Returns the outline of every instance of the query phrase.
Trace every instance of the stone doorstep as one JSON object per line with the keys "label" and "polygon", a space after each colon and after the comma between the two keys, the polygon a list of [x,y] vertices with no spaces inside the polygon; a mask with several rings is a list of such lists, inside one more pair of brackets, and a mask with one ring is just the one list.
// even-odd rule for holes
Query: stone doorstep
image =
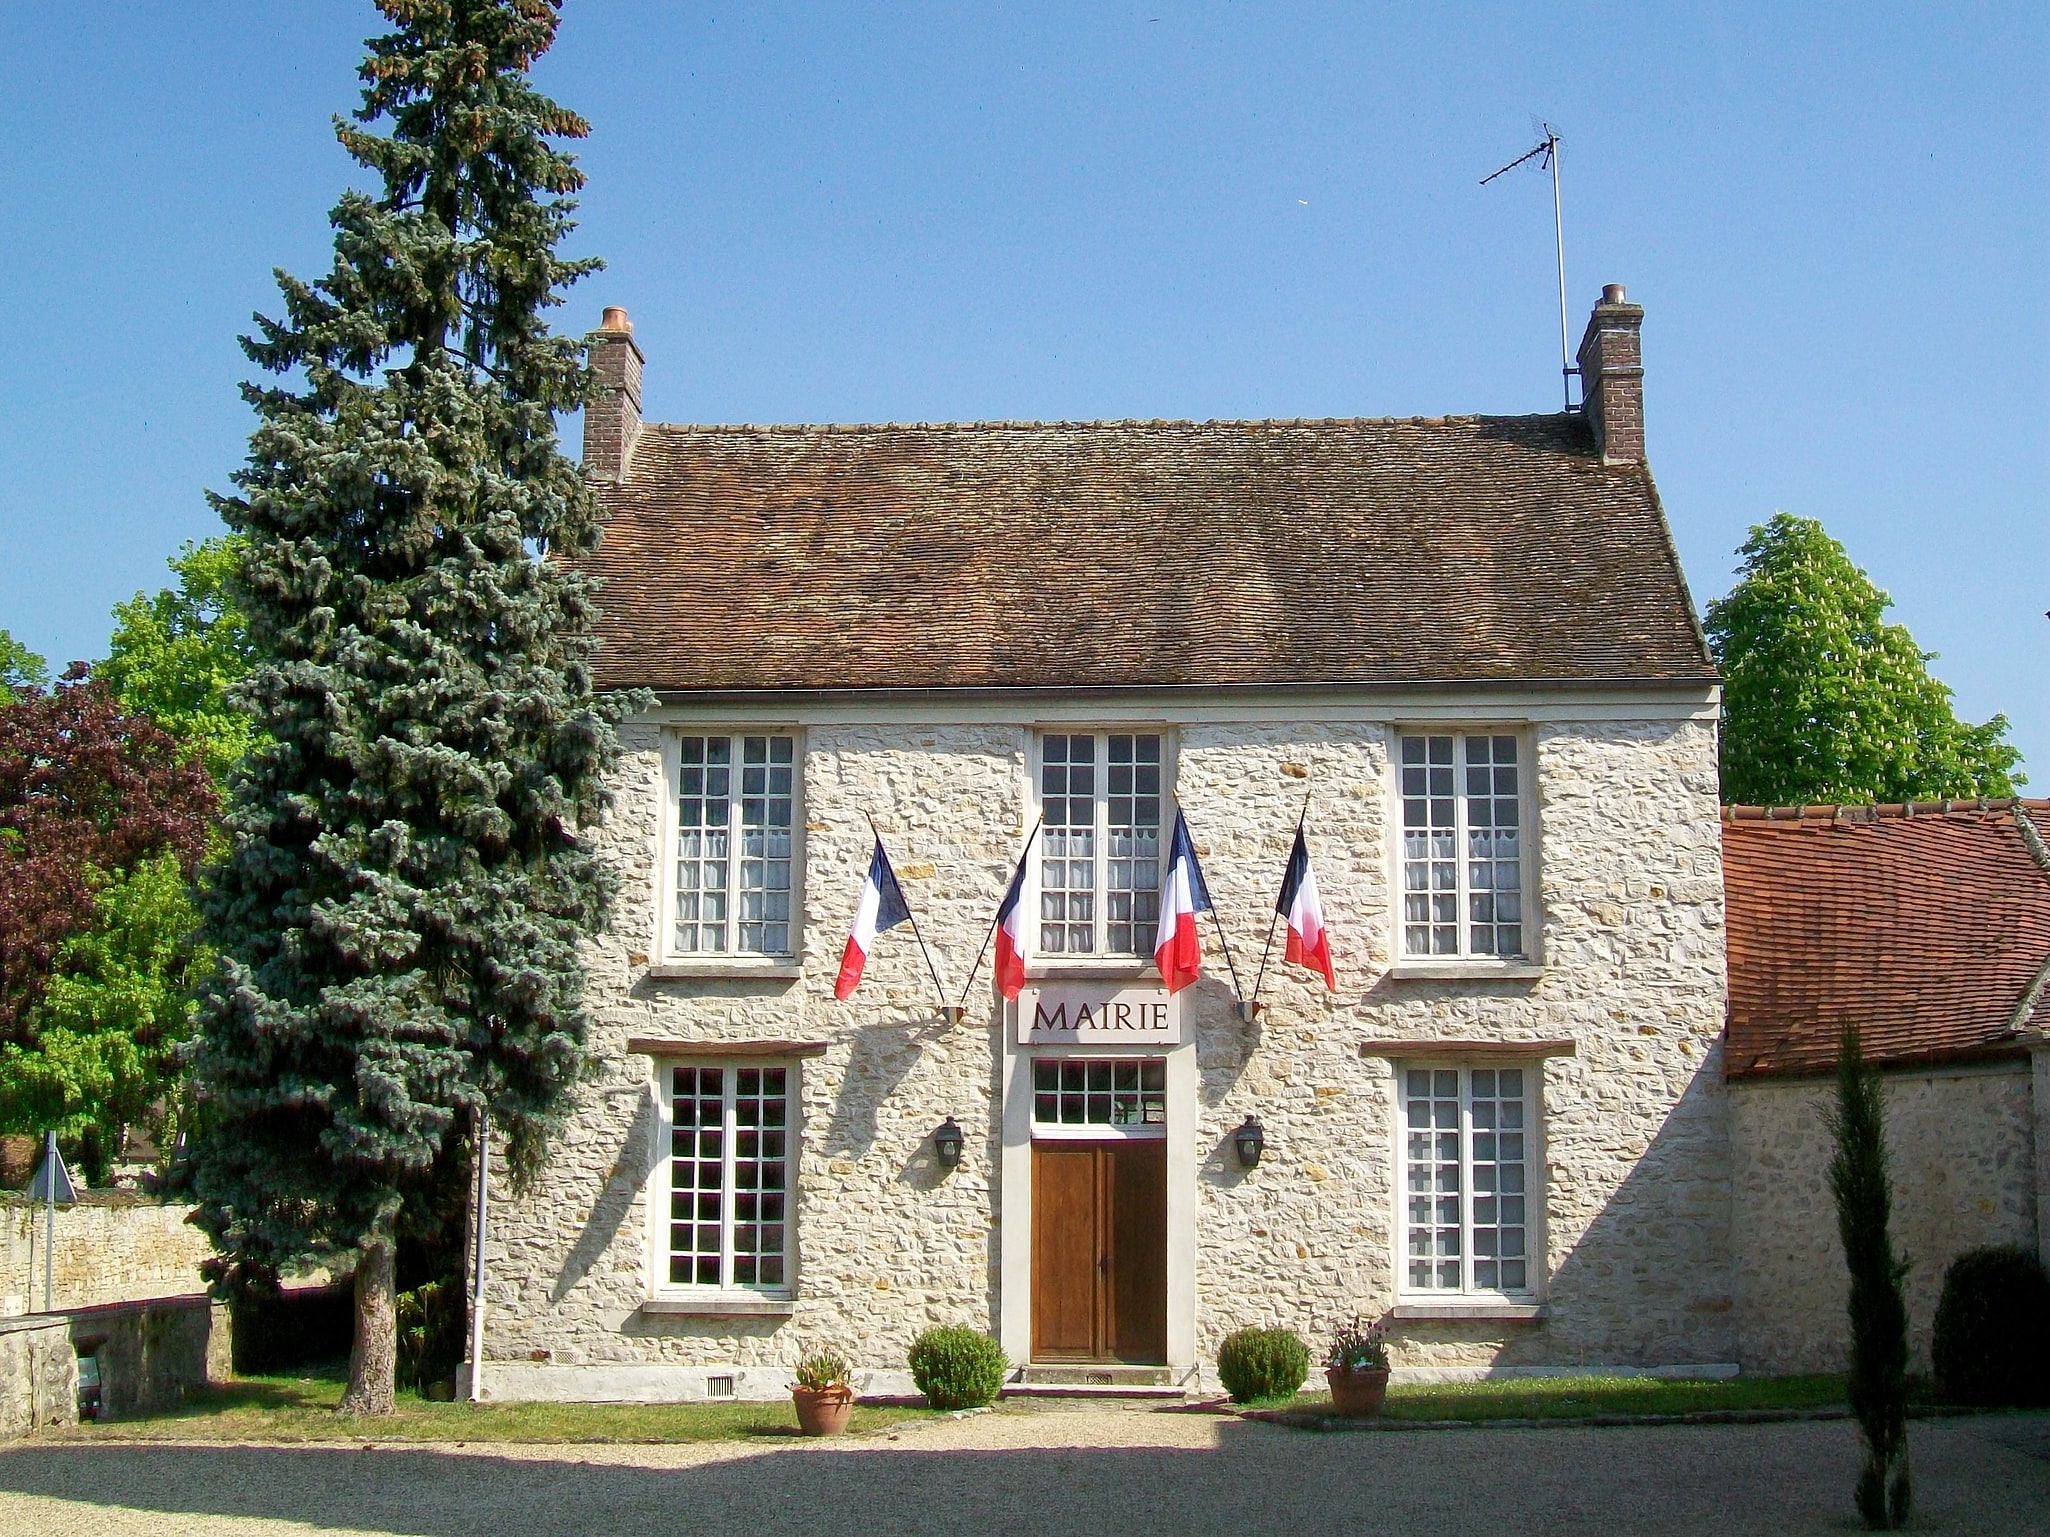
{"label": "stone doorstep", "polygon": [[1000,1398],[1041,1400],[1066,1399],[1140,1400],[1182,1402],[1188,1397],[1187,1390],[1177,1386],[1081,1384],[1011,1383],[1000,1389]]}
{"label": "stone doorstep", "polygon": [[1002,1390],[1002,1397],[1054,1397],[1180,1399],[1187,1397],[1187,1388],[1168,1367],[1086,1363],[1067,1365],[1026,1365]]}

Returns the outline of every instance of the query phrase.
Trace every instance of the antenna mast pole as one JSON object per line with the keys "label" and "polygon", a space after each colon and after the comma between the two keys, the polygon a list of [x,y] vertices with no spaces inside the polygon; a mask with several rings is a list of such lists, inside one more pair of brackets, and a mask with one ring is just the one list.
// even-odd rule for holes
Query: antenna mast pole
{"label": "antenna mast pole", "polygon": [[1560,139],[1547,123],[1545,131],[1554,197],[1555,226],[1560,312],[1560,331],[1562,370],[1562,393],[1566,410],[1572,410],[1570,381],[1575,371],[1569,352],[1566,281],[1563,251],[1563,222],[1560,187]]}
{"label": "antenna mast pole", "polygon": [[1562,389],[1565,411],[1573,411],[1570,380],[1576,372],[1571,356],[1567,314],[1567,296],[1563,249],[1563,219],[1560,185],[1560,150],[1562,141],[1549,123],[1542,125],[1543,138],[1533,149],[1482,179],[1481,185],[1485,186],[1510,170],[1534,160],[1551,173],[1554,207],[1560,318],[1560,333],[1562,368]]}

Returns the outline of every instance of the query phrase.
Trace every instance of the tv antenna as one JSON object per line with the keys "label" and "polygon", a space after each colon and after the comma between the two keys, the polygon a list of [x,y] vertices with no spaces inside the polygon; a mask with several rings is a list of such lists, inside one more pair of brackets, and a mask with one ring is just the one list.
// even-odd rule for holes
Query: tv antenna
{"label": "tv antenna", "polygon": [[1577,371],[1572,362],[1569,350],[1566,284],[1563,251],[1563,223],[1560,193],[1560,150],[1562,141],[1550,123],[1536,124],[1543,137],[1535,147],[1482,179],[1480,184],[1484,186],[1513,169],[1534,162],[1537,169],[1550,171],[1554,203],[1559,299],[1562,387],[1565,411],[1573,411],[1570,381]]}

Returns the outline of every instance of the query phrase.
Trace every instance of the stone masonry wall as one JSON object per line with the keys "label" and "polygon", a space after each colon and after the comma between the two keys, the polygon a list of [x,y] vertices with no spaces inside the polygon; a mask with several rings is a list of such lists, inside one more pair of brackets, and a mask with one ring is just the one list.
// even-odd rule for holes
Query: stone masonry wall
{"label": "stone masonry wall", "polygon": [[[1738,1081],[1730,1090],[1739,1353],[1746,1372],[1842,1372],[1847,1361],[1846,1274],[1826,1172],[1834,1149],[1823,1116],[1835,1093],[1830,1081]],[[1906,1282],[1914,1371],[1928,1372],[1931,1334],[1944,1271],[1961,1252],[1987,1244],[2036,1248],[2035,1113],[2029,1065],[2026,1061],[1996,1069],[1886,1073],[1886,1129],[1893,1187],[1891,1236],[1911,1264]]]}
{"label": "stone masonry wall", "polygon": [[[207,1290],[198,1266],[212,1252],[204,1233],[187,1222],[190,1206],[159,1203],[118,1191],[86,1192],[78,1204],[57,1210],[55,1255],[56,1307],[63,1310],[145,1298],[199,1294]],[[45,1211],[12,1192],[0,1198],[0,1316],[15,1316],[44,1306]]]}
{"label": "stone masonry wall", "polygon": [[[1574,1040],[1577,1053],[1529,1066],[1543,1075],[1548,1318],[1542,1323],[1406,1322],[1396,1329],[1397,1366],[1668,1365],[1731,1362],[1726,1133],[1716,1046],[1723,1014],[1722,896],[1713,743],[1700,723],[1536,729],[1544,974],[1529,980],[1404,980],[1391,973],[1389,732],[1372,726],[1304,745],[1296,728],[1183,731],[1178,790],[1203,838],[1213,895],[1229,913],[1264,913],[1306,783],[1315,785],[1312,856],[1333,926],[1339,993],[1300,973],[1271,974],[1258,1028],[1238,1026],[1220,990],[1207,997],[1199,1043],[1204,1108],[1197,1345],[1206,1362],[1225,1333],[1244,1324],[1289,1324],[1316,1341],[1355,1309],[1372,1317],[1394,1303],[1396,1095],[1391,1063],[1360,1048],[1396,1039]],[[1226,1139],[1248,1112],[1261,1118],[1272,1150],[1256,1171],[1239,1171]]]}
{"label": "stone masonry wall", "polygon": [[[1734,1361],[1726,1107],[1715,1052],[1724,1007],[1721,869],[1712,727],[1685,719],[1534,726],[1544,965],[1534,976],[1446,981],[1391,976],[1390,726],[1352,721],[1181,726],[1176,781],[1247,986],[1306,789],[1313,859],[1334,933],[1339,992],[1271,963],[1258,1025],[1237,1022],[1207,924],[1204,980],[1188,995],[1200,1076],[1197,1345],[1206,1362],[1223,1334],[1242,1323],[1287,1323],[1316,1338],[1353,1310],[1377,1315],[1394,1303],[1394,1082],[1376,1042],[1435,1038],[1575,1042],[1542,1066],[1548,1318],[1537,1323],[1404,1322],[1397,1363],[1414,1367],[1697,1364]],[[934,1321],[996,1326],[1000,1031],[984,962],[964,1025],[933,1023],[930,984],[907,932],[884,935],[855,1000],[835,1004],[830,988],[876,819],[951,991],[977,951],[1026,829],[1028,731],[1020,725],[813,725],[804,732],[802,977],[664,981],[650,977],[663,779],[659,727],[632,725],[604,842],[623,879],[612,932],[589,948],[597,1075],[538,1187],[522,1199],[494,1195],[487,1362],[547,1366],[785,1368],[811,1345],[836,1343],[865,1369],[900,1369],[911,1337]],[[650,1062],[625,1052],[626,1037],[823,1039],[827,1054],[804,1064],[797,1300],[790,1320],[683,1318],[640,1311],[649,1289],[647,1194],[655,1116]],[[1227,1138],[1249,1111],[1266,1124],[1269,1155],[1256,1171],[1239,1170]],[[961,1167],[941,1178],[928,1137],[947,1114],[970,1133]]]}

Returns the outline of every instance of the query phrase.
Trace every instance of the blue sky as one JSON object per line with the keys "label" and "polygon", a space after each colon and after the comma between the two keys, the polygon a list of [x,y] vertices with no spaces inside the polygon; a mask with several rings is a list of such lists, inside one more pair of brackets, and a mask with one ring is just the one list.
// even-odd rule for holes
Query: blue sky
{"label": "blue sky", "polygon": [[[1650,455],[1697,600],[1725,590],[1745,528],[1779,508],[1819,517],[1886,589],[1973,720],[2001,710],[2050,791],[2050,284],[2050,11],[2036,3],[1986,7],[1185,5],[1171,0],[1060,5],[706,7],[572,0],[542,84],[593,122],[578,249],[609,261],[560,312],[580,332],[607,302],[629,307],[648,358],[648,414],[693,421],[1396,415],[1554,410],[1559,366],[1548,182],[1524,172],[1478,187],[1548,117],[1564,133],[1567,257],[1574,340],[1603,281],[1623,281],[1644,306]],[[353,106],[367,3],[0,7],[0,278],[10,301],[0,316],[0,625],[57,661],[101,654],[114,601],[162,581],[170,552],[217,529],[201,491],[226,485],[250,427],[235,336],[275,300],[273,265],[314,277],[328,264],[327,212],[349,173],[328,118]]]}

